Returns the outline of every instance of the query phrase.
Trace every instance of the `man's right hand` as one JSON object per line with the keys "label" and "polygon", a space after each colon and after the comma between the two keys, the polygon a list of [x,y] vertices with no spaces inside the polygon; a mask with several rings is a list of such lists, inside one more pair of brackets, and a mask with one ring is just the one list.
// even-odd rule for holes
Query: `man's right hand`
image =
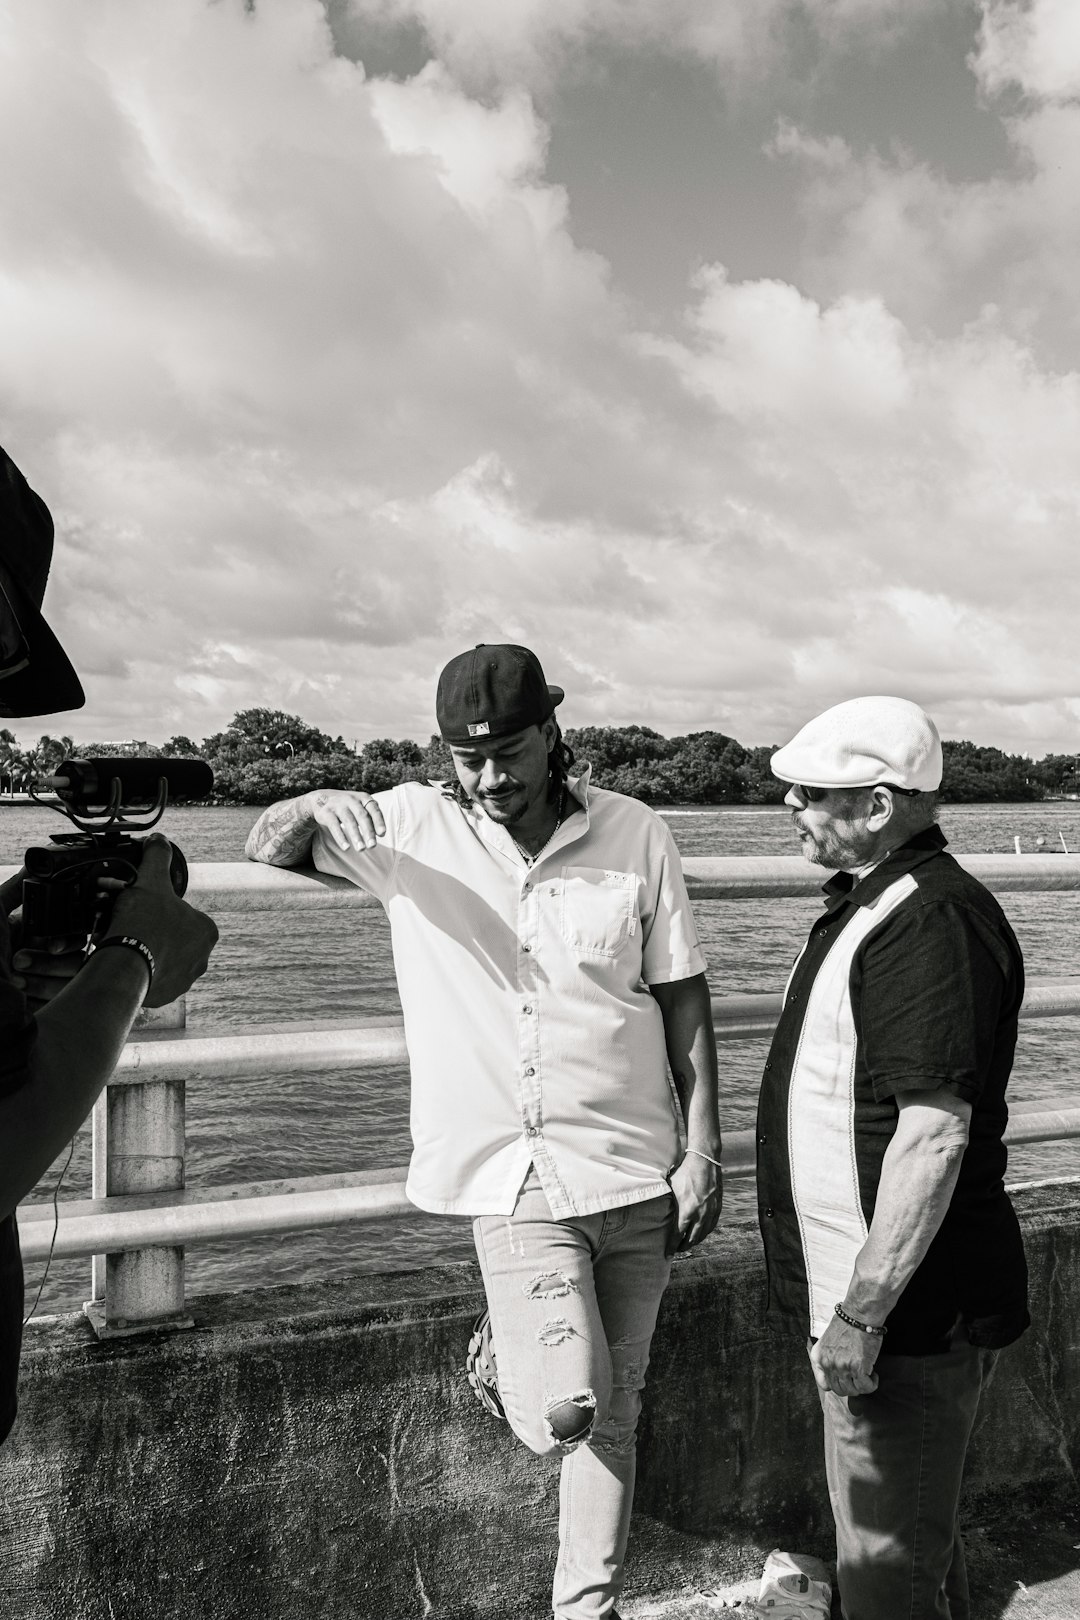
{"label": "man's right hand", "polygon": [[345,851],[351,846],[355,850],[374,847],[378,838],[386,833],[385,820],[376,798],[370,794],[348,790],[321,789],[306,795],[303,801],[303,808],[316,823],[327,830],[340,850]]}
{"label": "man's right hand", "polygon": [[136,880],[118,891],[105,937],[127,933],[143,941],[152,953],[156,965],[144,1006],[161,1007],[180,997],[206,970],[210,955],[218,939],[218,930],[212,919],[175,894],[170,875],[171,848],[168,840],[158,833],[148,838]]}

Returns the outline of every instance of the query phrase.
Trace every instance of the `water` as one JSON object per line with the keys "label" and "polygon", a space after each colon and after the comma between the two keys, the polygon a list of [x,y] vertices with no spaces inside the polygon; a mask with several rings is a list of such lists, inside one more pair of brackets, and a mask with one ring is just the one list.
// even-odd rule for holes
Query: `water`
{"label": "water", "polygon": [[[210,1079],[188,1086],[188,1182],[206,1185],[404,1165],[409,1157],[407,1072],[390,1069],[312,1077],[303,1073],[217,1085]],[[188,997],[189,1025],[220,1029],[259,1021],[399,1013],[386,921],[377,909],[356,913],[223,914],[218,919],[222,937],[208,973]],[[473,1254],[467,1221],[419,1217],[189,1249],[188,1286],[191,1294],[463,1259]],[[758,902],[700,902],[697,911],[713,989],[719,994],[776,990],[819,907],[814,898]],[[1012,852],[1014,835],[1032,852],[1040,836],[1048,849],[1080,850],[1080,803],[944,807],[941,821],[955,852]],[[669,811],[668,823],[683,854],[794,854],[788,814],[780,808]],[[1080,924],[1080,893],[1003,896],[1032,975],[1076,975]],[[1025,1023],[1009,1095],[1015,1103],[1074,1100],[1079,1017]],[[192,861],[236,861],[258,810],[232,806],[170,811],[166,828]],[[730,1130],[752,1124],[764,1043],[721,1044],[721,1122]],[[0,807],[0,863],[13,863],[60,825],[56,817],[36,807]],[[1080,1144],[1053,1144],[1014,1151],[1010,1180],[1080,1173]],[[89,1293],[89,1261],[53,1263],[38,1310],[74,1310]],[[90,1126],[80,1132],[61,1196],[86,1197],[90,1190]],[[752,1184],[736,1180],[728,1187],[728,1211],[743,1217],[753,1211]],[[36,1201],[51,1198],[59,1163],[34,1193]],[[28,1276],[28,1300],[36,1293],[41,1267]]]}

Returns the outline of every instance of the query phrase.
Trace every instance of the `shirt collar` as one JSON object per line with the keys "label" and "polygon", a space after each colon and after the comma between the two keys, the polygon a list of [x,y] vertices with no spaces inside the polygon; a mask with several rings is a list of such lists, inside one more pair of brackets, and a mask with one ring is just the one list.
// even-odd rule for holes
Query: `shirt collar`
{"label": "shirt collar", "polygon": [[585,811],[588,821],[589,801],[588,797],[591,772],[591,764],[587,763],[582,766],[579,774],[575,776],[567,776],[566,782],[568,793],[574,797]]}
{"label": "shirt collar", "polygon": [[851,873],[838,872],[823,887],[828,911],[836,910],[845,902],[865,906],[872,905],[896,878],[912,870],[943,850],[949,841],[936,823],[915,834],[901,846],[891,852],[857,883]]}
{"label": "shirt collar", "polygon": [[[589,791],[591,764],[585,763],[578,775],[566,777],[567,795],[573,798],[584,813],[583,822],[576,814],[565,819],[543,852],[545,856],[567,843],[574,841],[588,831],[590,822]],[[474,805],[460,806],[479,837],[486,843],[516,862],[521,859],[508,828],[493,821]],[[452,790],[453,783],[438,784]]]}

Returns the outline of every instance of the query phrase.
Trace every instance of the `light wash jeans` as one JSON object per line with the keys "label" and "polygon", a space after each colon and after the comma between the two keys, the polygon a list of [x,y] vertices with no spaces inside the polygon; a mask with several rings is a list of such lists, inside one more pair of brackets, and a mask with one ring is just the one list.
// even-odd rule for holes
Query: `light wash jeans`
{"label": "light wash jeans", "polygon": [[964,1463],[980,1397],[992,1374],[999,1351],[972,1347],[961,1329],[947,1353],[927,1356],[881,1355],[877,1361],[878,1389],[867,1396],[845,1397],[819,1392],[825,1420],[825,1460],[837,1537],[837,1570],[843,1620],[971,1620],[967,1576],[958,1518],[958,1503]]}
{"label": "light wash jeans", "polygon": [[[671,1263],[664,1253],[673,1218],[674,1198],[668,1195],[589,1216],[554,1220],[536,1174],[531,1171],[511,1217],[484,1216],[473,1222],[474,1237],[487,1294],[500,1392],[512,1431],[538,1455],[561,1454],[559,1554],[552,1587],[555,1620],[610,1620],[620,1590],[635,1478],[636,1430],[652,1335]],[[566,1432],[566,1403],[576,1404],[581,1438],[561,1441],[551,1424]]]}

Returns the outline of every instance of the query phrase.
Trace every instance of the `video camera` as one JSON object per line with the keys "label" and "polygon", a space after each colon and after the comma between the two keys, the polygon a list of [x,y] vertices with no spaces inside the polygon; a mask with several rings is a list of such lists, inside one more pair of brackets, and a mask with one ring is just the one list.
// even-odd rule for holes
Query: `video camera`
{"label": "video camera", "polygon": [[[160,821],[170,798],[204,799],[213,788],[213,771],[204,761],[184,758],[109,757],[93,759],[67,758],[43,785],[53,790],[60,802],[44,799],[31,789],[33,800],[64,815],[78,831],[54,835],[48,845],[26,850],[23,888],[22,939],[40,944],[55,938],[95,938],[111,910],[112,896],[98,894],[102,877],[132,881],[138,873],[146,840],[144,835]],[[181,897],[187,889],[188,871],[184,854],[173,842],[170,872],[174,892]]]}

